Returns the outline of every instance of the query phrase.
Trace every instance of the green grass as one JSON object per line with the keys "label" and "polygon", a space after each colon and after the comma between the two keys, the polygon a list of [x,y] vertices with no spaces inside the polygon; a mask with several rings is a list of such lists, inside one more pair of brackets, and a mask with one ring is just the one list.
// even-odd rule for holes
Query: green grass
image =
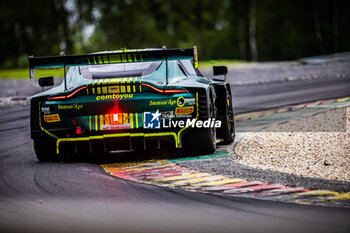
{"label": "green grass", "polygon": [[[16,69],[0,69],[0,79],[23,79],[28,78],[29,80],[29,69],[27,68],[20,68]],[[250,62],[239,60],[208,60],[206,61],[199,61],[199,68],[204,68],[211,67],[215,65],[224,65],[229,66],[249,63]],[[56,68],[54,69],[36,69],[35,72],[35,76],[38,77],[50,76],[59,77],[63,77],[63,68]]]}
{"label": "green grass", "polygon": [[[0,72],[0,79],[29,79],[29,69],[25,68],[21,68],[19,69],[1,69]],[[63,68],[58,68],[60,69],[36,69],[35,72],[35,76],[38,77],[50,76],[59,77],[63,77]]]}

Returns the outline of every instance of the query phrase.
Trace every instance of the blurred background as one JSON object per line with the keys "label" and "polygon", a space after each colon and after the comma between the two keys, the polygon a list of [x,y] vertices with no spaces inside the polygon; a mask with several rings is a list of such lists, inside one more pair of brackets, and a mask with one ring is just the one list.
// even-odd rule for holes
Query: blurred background
{"label": "blurred background", "polygon": [[132,48],[139,48],[160,47],[165,44],[169,48],[198,46],[200,60],[207,60],[225,59],[247,61],[265,61],[292,60],[302,57],[341,52],[350,50],[350,31],[349,23],[350,1],[334,0],[295,0],[291,1],[269,0],[260,1],[252,0],[196,0],[186,1],[164,0],[35,0],[29,1],[4,0],[0,1],[0,31],[1,35],[0,52],[0,69],[25,68],[28,62],[27,57],[32,54],[36,56],[58,55],[61,50],[69,54],[86,53],[103,50],[115,50],[123,47]]}

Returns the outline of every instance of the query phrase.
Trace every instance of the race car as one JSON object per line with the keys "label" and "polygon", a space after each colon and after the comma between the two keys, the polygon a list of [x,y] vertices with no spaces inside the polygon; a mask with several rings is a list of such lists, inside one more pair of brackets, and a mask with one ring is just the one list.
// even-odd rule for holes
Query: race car
{"label": "race car", "polygon": [[202,76],[198,68],[197,49],[195,45],[191,48],[171,49],[164,48],[158,49],[141,49],[109,51],[80,55],[66,55],[42,57],[29,56],[30,78],[35,77],[35,69],[60,67],[64,67],[64,78],[61,84],[55,87],[53,77],[39,77],[39,85],[44,88],[53,87],[46,90],[31,97],[30,106],[30,127],[35,153],[39,161],[62,161],[73,158],[82,158],[89,155],[97,155],[120,150],[139,150],[178,149],[198,154],[209,154],[215,152],[217,140],[224,144],[232,143],[235,135],[234,126],[234,118],[230,85],[226,82],[227,66],[213,66],[214,75],[222,77],[211,79]]}

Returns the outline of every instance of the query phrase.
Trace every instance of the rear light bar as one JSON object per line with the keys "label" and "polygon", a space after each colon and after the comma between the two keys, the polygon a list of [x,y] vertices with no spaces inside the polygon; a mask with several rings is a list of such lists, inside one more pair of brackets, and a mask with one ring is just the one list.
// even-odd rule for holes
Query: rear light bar
{"label": "rear light bar", "polygon": [[75,91],[68,95],[58,96],[50,97],[46,100],[59,100],[71,98],[73,96],[78,92],[81,90],[88,88],[85,86],[83,87],[81,87],[76,90]]}
{"label": "rear light bar", "polygon": [[[185,93],[189,93],[189,91],[184,89],[161,89],[153,86],[149,84],[143,83],[140,85],[148,87],[157,92],[163,94],[170,94]],[[79,88],[73,92],[67,95],[58,96],[50,97],[46,100],[61,100],[70,98],[80,91],[87,88],[86,86]]]}
{"label": "rear light bar", "polygon": [[160,89],[149,84],[142,83],[141,85],[144,86],[148,87],[157,92],[163,94],[170,94],[185,93],[189,93],[188,90],[182,89]]}

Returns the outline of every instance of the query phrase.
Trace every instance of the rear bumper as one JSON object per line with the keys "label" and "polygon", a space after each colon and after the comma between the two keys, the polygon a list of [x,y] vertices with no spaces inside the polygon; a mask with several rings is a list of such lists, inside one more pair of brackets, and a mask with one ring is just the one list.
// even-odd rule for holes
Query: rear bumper
{"label": "rear bumper", "polygon": [[[155,109],[150,109],[151,107],[147,104],[146,106],[138,105],[139,107],[143,107],[146,109],[135,109],[140,111],[122,113],[122,123],[131,125],[129,128],[115,130],[111,129],[108,130],[104,127],[109,125],[110,114],[103,112],[99,113],[97,107],[104,109],[104,107],[98,106],[87,108],[88,112],[79,111],[71,110],[63,110],[60,112],[52,112],[49,114],[58,114],[60,117],[60,121],[54,122],[46,122],[40,107],[58,109],[59,103],[53,101],[48,103],[45,99],[38,99],[31,102],[31,136],[33,139],[48,138],[55,141],[57,154],[66,153],[95,152],[107,152],[116,150],[178,148],[182,148],[182,137],[191,128],[176,128],[159,130],[153,130],[143,129],[143,120],[142,113],[147,110],[150,111],[160,108],[165,112],[170,111],[176,113],[178,106],[154,106]],[[197,100],[195,105],[191,105],[186,102],[182,109],[193,107],[192,118],[198,119],[203,111],[203,117],[206,117],[206,95],[202,95],[204,100],[201,100],[201,95],[196,94],[186,93],[188,99],[193,96]],[[92,108],[99,115],[87,115]],[[75,130],[78,125],[82,128],[80,136]],[[168,96],[165,98],[179,98],[179,96],[173,97]],[[130,101],[129,109],[134,106]],[[203,106],[199,106],[198,102],[201,102]],[[124,102],[118,101],[119,105]]]}

